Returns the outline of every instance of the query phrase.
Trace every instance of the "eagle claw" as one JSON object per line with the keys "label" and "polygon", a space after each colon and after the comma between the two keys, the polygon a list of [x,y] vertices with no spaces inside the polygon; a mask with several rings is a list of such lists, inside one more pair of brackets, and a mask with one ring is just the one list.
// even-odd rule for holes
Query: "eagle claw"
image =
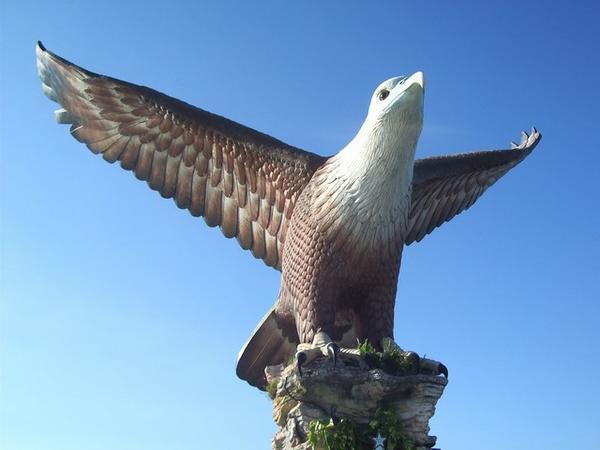
{"label": "eagle claw", "polygon": [[405,358],[408,363],[410,367],[412,367],[416,368],[417,373],[419,373],[421,369],[421,358],[416,352],[410,351],[406,351],[405,354]]}
{"label": "eagle claw", "polygon": [[445,365],[437,361],[425,358],[421,358],[417,353],[410,351],[405,351],[396,343],[390,338],[382,338],[381,345],[384,351],[393,351],[402,353],[411,367],[415,367],[417,373],[434,375],[436,376],[441,374],[448,378],[448,370]]}
{"label": "eagle claw", "polygon": [[328,343],[325,348],[329,357],[332,358],[333,362],[333,366],[334,370],[335,370],[337,362],[337,356],[340,350],[340,346],[333,342]]}
{"label": "eagle claw", "polygon": [[324,356],[332,359],[334,370],[337,364],[337,358],[340,351],[339,345],[332,341],[327,334],[320,332],[314,338],[312,343],[305,343],[299,344],[297,350],[295,358],[300,377],[302,377],[302,367],[317,358]]}
{"label": "eagle claw", "polygon": [[448,379],[448,370],[446,366],[440,362],[424,358],[421,358],[421,368],[420,373],[435,375],[444,375],[445,378]]}
{"label": "eagle claw", "polygon": [[305,364],[308,358],[306,353],[303,351],[298,351],[295,356],[297,369],[298,369],[299,376],[302,377],[302,365]]}
{"label": "eagle claw", "polygon": [[448,370],[447,368],[444,364],[440,363],[439,364],[438,369],[439,373],[444,375],[447,380],[448,378]]}

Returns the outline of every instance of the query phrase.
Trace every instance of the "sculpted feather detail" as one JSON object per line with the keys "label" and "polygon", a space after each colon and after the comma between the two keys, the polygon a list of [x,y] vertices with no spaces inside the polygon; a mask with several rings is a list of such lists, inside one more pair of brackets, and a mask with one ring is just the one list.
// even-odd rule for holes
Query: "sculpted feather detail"
{"label": "sculpted feather detail", "polygon": [[336,355],[336,348],[355,345],[356,339],[369,340],[377,349],[392,341],[397,283],[403,247],[422,238],[470,206],[493,184],[532,152],[542,136],[535,129],[512,149],[461,154],[414,160],[423,121],[424,77],[421,72],[384,81],[373,93],[367,117],[356,136],[333,157],[327,158],[295,148],[262,133],[144,87],[89,72],[46,50],[40,43],[36,49],[38,69],[45,95],[63,107],[55,113],[58,122],[71,124],[71,134],[109,162],[118,162],[155,190],[195,216],[203,216],[209,226],[219,226],[226,237],[236,237],[242,247],[282,272],[278,298],[239,354],[237,376],[262,389],[265,385],[264,367],[286,361],[297,349],[298,369],[309,354]]}
{"label": "sculpted feather detail", "polygon": [[317,168],[324,162],[325,158],[290,146],[276,139],[221,117],[197,108],[148,88],[89,72],[48,51],[40,43],[37,48],[38,69],[45,94],[64,108],[56,112],[58,122],[71,124],[72,135],[110,163],[119,161],[124,169],[133,171],[138,179],[147,181],[149,186],[166,198],[173,198],[177,206],[189,210],[193,216],[203,216],[209,226],[219,226],[226,237],[236,237],[243,248],[251,250],[255,257],[263,259],[267,265],[279,268],[287,224],[292,214],[296,199]]}
{"label": "sculpted feather detail", "polygon": [[421,240],[435,229],[470,207],[489,187],[529,155],[540,141],[541,135],[534,127],[529,134],[522,132],[520,144],[513,143],[513,149],[467,153],[426,158],[415,161],[412,192],[412,200],[409,219],[409,229],[405,241],[407,245]]}

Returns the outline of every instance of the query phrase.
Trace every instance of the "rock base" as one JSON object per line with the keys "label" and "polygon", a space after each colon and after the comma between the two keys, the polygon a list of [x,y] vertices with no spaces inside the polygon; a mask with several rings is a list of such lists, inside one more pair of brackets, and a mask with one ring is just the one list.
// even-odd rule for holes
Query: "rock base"
{"label": "rock base", "polygon": [[313,448],[308,442],[309,424],[314,420],[328,421],[344,418],[358,424],[369,423],[378,409],[384,405],[395,410],[403,432],[412,440],[417,450],[429,450],[435,445],[436,437],[428,435],[429,429],[429,421],[434,414],[437,401],[441,396],[447,383],[446,377],[422,374],[399,376],[389,374],[380,369],[369,369],[364,362],[354,359],[342,358],[334,369],[331,359],[318,359],[303,368],[301,378],[294,365],[268,367],[266,371],[272,397],[274,419],[280,428],[273,440],[273,450],[307,450]]}

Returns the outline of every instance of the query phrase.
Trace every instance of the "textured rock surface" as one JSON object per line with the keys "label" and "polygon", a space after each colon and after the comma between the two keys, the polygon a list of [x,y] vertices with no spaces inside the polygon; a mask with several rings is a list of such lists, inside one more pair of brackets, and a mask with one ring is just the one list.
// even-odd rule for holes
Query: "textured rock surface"
{"label": "textured rock surface", "polygon": [[347,418],[357,423],[365,423],[369,421],[377,409],[383,404],[391,406],[396,410],[404,432],[414,440],[418,450],[430,449],[436,443],[436,438],[428,435],[429,429],[428,423],[435,411],[435,405],[442,394],[448,380],[442,376],[424,375],[393,376],[379,369],[369,369],[362,361],[343,358],[335,368],[330,360],[320,359],[303,368],[303,374],[301,378],[293,365],[286,367],[274,366],[267,369],[267,378],[273,383],[277,382],[277,389],[273,403],[274,420],[280,428],[273,440],[273,448],[277,450],[291,450],[310,449],[311,445],[306,442],[309,424],[314,419],[327,420],[331,417],[338,418]]}

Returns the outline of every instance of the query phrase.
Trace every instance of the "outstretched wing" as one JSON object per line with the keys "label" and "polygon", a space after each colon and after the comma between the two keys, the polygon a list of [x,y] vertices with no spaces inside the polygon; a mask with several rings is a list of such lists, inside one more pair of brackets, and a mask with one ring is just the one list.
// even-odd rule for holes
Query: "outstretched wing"
{"label": "outstretched wing", "polygon": [[236,237],[243,249],[250,249],[255,257],[263,259],[267,265],[279,268],[287,224],[291,216],[296,199],[315,171],[327,159],[290,146],[276,139],[148,88],[89,72],[48,51],[39,42],[36,50],[38,70],[45,94],[63,107],[56,112],[57,122],[71,124],[72,135],[95,153],[100,153],[107,162],[119,162],[124,169],[133,171],[138,179],[147,181],[150,187],[166,198],[173,198],[178,207],[187,209],[195,216],[203,216],[209,227],[219,226],[226,237]]}
{"label": "outstretched wing", "polygon": [[414,166],[411,209],[409,217],[409,229],[405,242],[408,245],[415,241],[419,241],[433,230],[468,208],[482,195],[484,191],[531,153],[542,137],[534,127],[529,135],[523,131],[520,145],[513,143],[513,149],[468,153],[427,158],[416,160]]}

